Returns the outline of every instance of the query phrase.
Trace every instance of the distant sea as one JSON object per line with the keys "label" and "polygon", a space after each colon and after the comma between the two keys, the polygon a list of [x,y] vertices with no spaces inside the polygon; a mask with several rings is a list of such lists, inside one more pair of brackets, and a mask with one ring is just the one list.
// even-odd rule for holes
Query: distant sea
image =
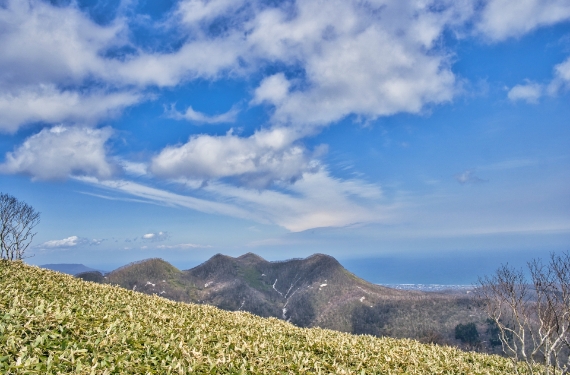
{"label": "distant sea", "polygon": [[540,258],[547,261],[550,253],[544,250],[532,251],[514,251],[448,252],[435,252],[431,254],[403,255],[393,255],[382,257],[351,259],[338,258],[339,262],[348,270],[359,277],[376,284],[410,286],[404,288],[425,288],[418,285],[469,286],[478,283],[478,278],[494,274],[501,265],[508,263],[511,267],[527,270],[527,262],[535,258]]}

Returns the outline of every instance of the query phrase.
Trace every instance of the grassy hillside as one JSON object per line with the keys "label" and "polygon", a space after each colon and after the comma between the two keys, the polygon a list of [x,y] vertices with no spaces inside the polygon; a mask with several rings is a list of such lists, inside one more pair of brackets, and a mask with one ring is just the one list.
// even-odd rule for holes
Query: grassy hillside
{"label": "grassy hillside", "polygon": [[507,359],[475,353],[467,353],[453,348],[422,344],[415,341],[357,336],[328,330],[299,328],[280,320],[260,318],[244,312],[227,312],[211,306],[180,303],[108,285],[91,283],[66,275],[16,262],[0,261],[0,373],[15,374],[187,374],[393,374],[507,374],[513,371]]}

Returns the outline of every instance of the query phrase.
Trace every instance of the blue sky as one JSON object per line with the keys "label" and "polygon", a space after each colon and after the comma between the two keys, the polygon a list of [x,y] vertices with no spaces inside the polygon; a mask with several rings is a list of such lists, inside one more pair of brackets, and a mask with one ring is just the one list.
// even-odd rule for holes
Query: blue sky
{"label": "blue sky", "polygon": [[34,206],[43,216],[29,254],[31,263],[82,263],[106,269],[148,257],[161,257],[181,267],[189,267],[219,252],[236,256],[251,251],[273,260],[327,253],[361,268],[371,259],[413,259],[426,266],[456,259],[495,267],[498,260],[521,259],[568,249],[570,235],[570,3],[565,0],[416,0],[349,1],[289,0],[74,1],[0,0],[0,189]]}

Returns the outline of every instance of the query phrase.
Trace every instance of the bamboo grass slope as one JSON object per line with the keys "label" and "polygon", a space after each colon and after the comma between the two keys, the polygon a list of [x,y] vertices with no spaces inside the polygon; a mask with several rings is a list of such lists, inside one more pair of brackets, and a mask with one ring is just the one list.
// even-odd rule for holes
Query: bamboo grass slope
{"label": "bamboo grass slope", "polygon": [[[86,282],[63,274],[26,265],[20,262],[0,261],[0,373],[7,374],[304,374],[513,374],[512,364],[506,359],[496,356],[463,352],[453,348],[422,344],[415,341],[352,335],[324,329],[303,329],[274,318],[267,319],[241,312],[227,312],[211,306],[180,303],[111,286]],[[521,374],[526,371],[521,364]]]}

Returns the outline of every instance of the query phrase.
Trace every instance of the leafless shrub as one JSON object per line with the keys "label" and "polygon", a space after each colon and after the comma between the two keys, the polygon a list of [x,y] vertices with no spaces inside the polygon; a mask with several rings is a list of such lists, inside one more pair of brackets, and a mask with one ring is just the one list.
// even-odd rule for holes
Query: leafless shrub
{"label": "leafless shrub", "polygon": [[0,259],[13,260],[20,260],[24,258],[25,252],[29,246],[35,234],[32,230],[39,222],[39,218],[40,214],[27,204],[18,200],[11,195],[0,193]]}
{"label": "leafless shrub", "polygon": [[[512,358],[514,364],[519,361],[525,362],[531,374],[539,373],[548,375],[553,374],[568,374],[570,370],[569,356],[570,342],[569,338],[570,322],[570,253],[566,252],[562,255],[551,254],[550,261],[546,266],[539,259],[528,263],[531,279],[529,283],[522,270],[517,270],[505,265],[501,266],[493,276],[479,279],[479,287],[476,292],[490,318],[494,321],[498,328],[503,351]],[[544,364],[543,370],[536,371],[535,363]]]}

